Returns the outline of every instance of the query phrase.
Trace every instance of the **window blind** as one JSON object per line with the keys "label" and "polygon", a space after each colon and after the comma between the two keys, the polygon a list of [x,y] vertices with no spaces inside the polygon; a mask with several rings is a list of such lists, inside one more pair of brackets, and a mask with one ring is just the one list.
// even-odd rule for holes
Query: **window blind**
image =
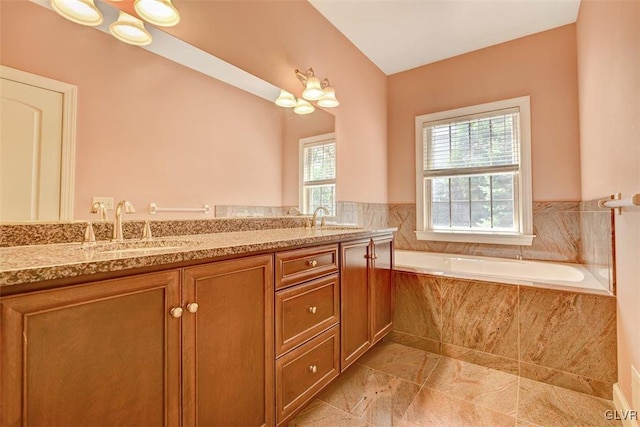
{"label": "window blind", "polygon": [[490,170],[492,173],[517,171],[520,163],[519,121],[519,109],[514,107],[509,109],[489,112],[446,121],[425,123],[423,127],[423,165],[424,177],[455,176],[481,174]]}
{"label": "window blind", "polygon": [[330,143],[307,146],[304,149],[304,181],[305,185],[320,185],[335,182],[336,172],[336,162],[335,143]]}

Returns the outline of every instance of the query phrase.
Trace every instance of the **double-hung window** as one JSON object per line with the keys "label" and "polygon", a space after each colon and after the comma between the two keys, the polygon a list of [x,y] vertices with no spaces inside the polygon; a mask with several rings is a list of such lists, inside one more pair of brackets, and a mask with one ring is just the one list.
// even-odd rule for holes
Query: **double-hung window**
{"label": "double-hung window", "polygon": [[417,225],[417,237],[422,240],[527,245],[532,243],[532,217],[530,147],[530,119],[529,96],[416,117]]}
{"label": "double-hung window", "polygon": [[334,133],[300,139],[300,209],[303,214],[311,214],[320,206],[327,208],[332,216],[336,216],[336,142]]}

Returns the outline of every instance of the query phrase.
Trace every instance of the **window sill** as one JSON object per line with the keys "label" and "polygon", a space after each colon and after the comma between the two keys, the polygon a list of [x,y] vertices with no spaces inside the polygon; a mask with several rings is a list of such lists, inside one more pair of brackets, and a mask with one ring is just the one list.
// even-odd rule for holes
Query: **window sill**
{"label": "window sill", "polygon": [[496,233],[489,233],[475,232],[475,233],[451,231],[415,231],[418,240],[440,241],[449,242],[472,243],[477,243],[505,245],[531,246],[535,235],[514,234]]}

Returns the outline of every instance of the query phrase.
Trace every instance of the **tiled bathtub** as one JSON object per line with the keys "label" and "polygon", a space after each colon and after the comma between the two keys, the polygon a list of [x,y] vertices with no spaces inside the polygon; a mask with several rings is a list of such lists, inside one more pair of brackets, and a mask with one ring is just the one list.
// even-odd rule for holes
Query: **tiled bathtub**
{"label": "tiled bathtub", "polygon": [[402,254],[396,262],[395,281],[396,290],[395,301],[394,330],[388,338],[393,341],[566,388],[601,397],[611,399],[613,383],[617,381],[616,338],[616,305],[614,297],[602,294],[587,293],[581,288],[549,289],[554,286],[534,287],[532,281],[501,283],[501,279],[483,279],[459,278],[449,271],[446,275],[420,273],[403,266]]}

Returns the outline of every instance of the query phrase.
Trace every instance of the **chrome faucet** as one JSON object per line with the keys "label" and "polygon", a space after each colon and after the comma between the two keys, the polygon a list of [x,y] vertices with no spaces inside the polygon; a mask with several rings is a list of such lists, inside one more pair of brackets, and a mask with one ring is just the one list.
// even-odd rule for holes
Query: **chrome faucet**
{"label": "chrome faucet", "polygon": [[313,228],[316,228],[316,225],[318,214],[321,210],[324,214],[321,218],[321,222],[320,226],[323,227],[325,224],[325,216],[329,215],[330,213],[327,208],[323,207],[324,206],[319,206],[319,207],[315,209],[311,222]]}
{"label": "chrome faucet", "polygon": [[301,215],[301,214],[300,210],[296,207],[291,207],[288,211],[287,215]]}
{"label": "chrome faucet", "polygon": [[107,213],[107,209],[105,203],[101,201],[97,201],[99,202],[94,202],[91,207],[90,213],[95,213],[99,214],[100,220],[108,220]]}
{"label": "chrome faucet", "polygon": [[124,213],[128,214],[136,212],[133,206],[129,201],[125,200],[121,200],[117,205],[115,212],[115,217],[113,226],[112,241],[119,242],[124,240],[123,236],[122,223],[122,211],[124,208]]}

